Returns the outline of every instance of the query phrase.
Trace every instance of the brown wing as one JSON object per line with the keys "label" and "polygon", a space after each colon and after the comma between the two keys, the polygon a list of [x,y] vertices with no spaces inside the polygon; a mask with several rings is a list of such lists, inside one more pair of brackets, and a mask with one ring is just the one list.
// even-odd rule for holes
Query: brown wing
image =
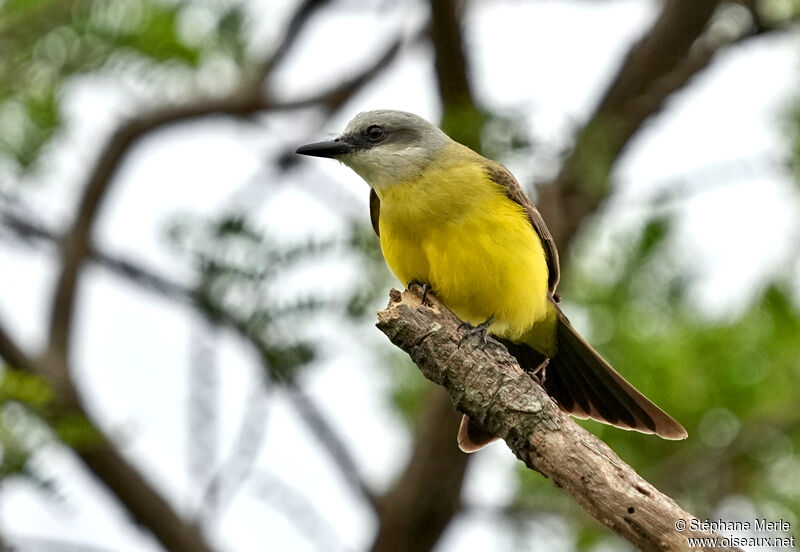
{"label": "brown wing", "polygon": [[560,270],[558,252],[554,240],[541,215],[511,173],[500,164],[487,166],[487,172],[490,179],[504,188],[506,194],[510,199],[524,208],[533,227],[540,238],[545,252],[548,269],[548,283],[551,296],[555,296],[555,291],[560,278]]}
{"label": "brown wing", "polygon": [[374,189],[370,188],[369,203],[371,224],[377,236],[380,237],[379,225],[380,209],[380,200],[377,195]]}

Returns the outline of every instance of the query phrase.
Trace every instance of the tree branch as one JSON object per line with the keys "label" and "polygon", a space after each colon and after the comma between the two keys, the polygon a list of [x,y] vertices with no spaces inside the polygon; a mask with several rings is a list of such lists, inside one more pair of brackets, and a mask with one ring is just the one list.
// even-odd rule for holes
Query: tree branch
{"label": "tree branch", "polygon": [[[113,273],[145,289],[151,290],[164,297],[184,303],[194,302],[193,290],[176,282],[159,275],[128,259],[116,256],[91,248],[88,257],[94,262]],[[10,230],[19,241],[34,243],[38,242],[46,246],[57,246],[59,242],[58,235],[30,214],[26,219],[10,210],[5,210],[0,205],[0,225]]]}
{"label": "tree branch", "polygon": [[[199,529],[183,520],[172,507],[150,484],[135,467],[122,456],[107,437],[95,429],[97,436],[92,442],[84,446],[73,447],[75,451],[89,468],[121,502],[136,521],[151,532],[156,539],[170,552],[211,552],[212,548],[207,542]],[[88,415],[82,410],[73,411],[69,414],[77,414],[88,421]]]}
{"label": "tree branch", "polygon": [[[359,89],[396,56],[404,40],[400,36],[375,62],[353,78],[321,94],[315,94],[304,99],[282,103],[274,101],[263,92],[261,82],[247,83],[230,96],[163,108],[132,119],[118,129],[100,154],[82,194],[74,223],[63,239],[60,251],[62,268],[52,297],[48,347],[36,370],[46,375],[56,393],[59,412],[88,420],[93,425],[84,408],[71,376],[69,344],[78,283],[82,268],[91,250],[91,231],[104,198],[122,161],[132,145],[149,132],[178,122],[216,114],[247,116],[261,111],[291,109],[319,103],[328,109],[336,108]],[[199,531],[185,522],[131,464],[117,452],[110,440],[98,432],[99,440],[90,447],[75,449],[87,466],[119,499],[133,516],[146,527],[172,552],[184,551],[201,552],[211,550]]]}
{"label": "tree branch", "polygon": [[[152,531],[165,547],[173,552],[183,551],[202,552],[210,550],[200,531],[184,521],[132,465],[127,462],[89,418],[73,382],[70,367],[70,337],[79,281],[83,265],[91,253],[91,233],[97,216],[118,169],[133,144],[152,131],[178,122],[217,114],[247,116],[269,110],[276,111],[319,105],[330,112],[340,106],[394,59],[405,40],[402,36],[397,38],[384,53],[357,75],[319,94],[284,102],[276,101],[264,92],[264,80],[272,68],[283,59],[309,18],[327,0],[305,0],[295,13],[280,45],[253,80],[244,82],[233,94],[220,98],[200,99],[183,105],[169,106],[135,117],[120,126],[99,154],[83,191],[73,223],[64,236],[60,247],[61,269],[52,295],[47,348],[41,357],[31,362],[0,327],[0,355],[15,366],[46,375],[56,394],[54,413],[84,421],[93,436],[89,445],[73,447],[87,466],[118,498],[137,521]],[[18,220],[9,225],[20,235],[36,239],[49,239],[54,237],[41,226],[18,224]],[[132,271],[132,265],[112,262],[111,267],[143,281],[144,271]],[[179,297],[187,296],[181,288],[168,282],[157,289]],[[165,282],[150,278],[150,284]]]}
{"label": "tree branch", "polygon": [[266,435],[269,409],[268,396],[270,389],[264,389],[259,384],[251,389],[249,396],[246,400],[245,411],[242,415],[232,449],[226,458],[219,464],[202,493],[196,518],[203,519],[211,513],[219,516],[233,501],[240,488],[248,479],[256,464],[257,457]]}
{"label": "tree branch", "polygon": [[[457,409],[467,414],[504,440],[518,458],[568,492],[586,512],[643,551],[690,550],[686,537],[709,537],[713,535],[691,530],[677,531],[674,526],[678,520],[688,521],[694,518],[642,478],[604,443],[573,422],[532,378],[521,369],[515,360],[499,343],[491,340],[484,350],[459,347],[459,320],[433,297],[432,307],[422,306],[420,288],[401,293],[392,289],[389,306],[378,313],[378,327],[396,345],[407,352],[427,378],[445,388]],[[740,550],[720,547],[713,550]],[[643,436],[631,436],[640,439],[648,439]]]}
{"label": "tree branch", "polygon": [[473,104],[471,89],[469,81],[467,59],[464,54],[460,12],[460,8],[454,0],[430,0],[431,11],[430,38],[434,48],[435,66],[440,99],[446,108],[461,107],[464,103],[472,108]]}
{"label": "tree branch", "polygon": [[290,110],[318,104],[330,110],[338,108],[394,59],[404,43],[404,37],[398,37],[373,63],[358,74],[342,83],[323,92],[293,101],[279,102],[263,94],[261,82],[246,84],[230,96],[197,101],[189,104],[166,107],[132,119],[118,129],[99,156],[81,198],[74,224],[63,240],[61,251],[62,270],[58,279],[51,305],[49,341],[50,353],[69,356],[68,347],[79,272],[90,250],[90,234],[97,214],[115,173],[131,146],[146,134],[163,127],[187,120],[216,115],[248,116],[259,112]]}
{"label": "tree branch", "polygon": [[288,379],[282,382],[288,389],[288,398],[295,409],[322,446],[326,449],[343,477],[360,495],[373,510],[378,511],[378,500],[362,475],[355,460],[342,440],[310,397],[292,380]]}
{"label": "tree branch", "polygon": [[328,0],[303,0],[296,9],[288,24],[282,40],[277,48],[272,54],[261,66],[260,70],[262,77],[265,77],[278,66],[285,59],[286,55],[290,52],[301,32],[313,15],[322,7],[330,1]]}
{"label": "tree branch", "polygon": [[[128,460],[124,458],[104,432],[94,424],[80,402],[76,400],[77,394],[70,379],[60,383],[55,400],[50,405],[46,416],[42,418],[65,445],[75,452],[87,466],[121,502],[134,520],[151,531],[154,537],[170,552],[213,552],[198,528],[185,522],[172,507]],[[21,367],[33,373],[48,373],[48,369],[53,369],[45,362],[54,362],[53,358]]]}
{"label": "tree branch", "polygon": [[[377,499],[366,481],[362,476],[355,460],[342,440],[312,399],[305,394],[295,381],[290,378],[283,378],[278,380],[288,391],[287,397],[295,409],[322,446],[324,447],[344,478],[354,490],[358,492],[368,505],[377,511]],[[212,314],[212,319],[230,328],[239,334],[261,353],[262,358],[267,357],[266,352],[269,346],[251,324],[231,313],[218,311]]]}
{"label": "tree branch", "polygon": [[[90,259],[113,273],[137,285],[154,292],[166,298],[187,304],[195,309],[198,314],[207,318],[209,322],[222,325],[235,331],[259,351],[263,352],[265,345],[258,334],[253,333],[245,321],[237,319],[232,313],[221,311],[212,314],[198,302],[195,292],[191,289],[151,271],[127,259],[111,255],[91,248],[89,255]],[[293,381],[283,381],[284,386],[288,388],[288,398],[303,420],[329,454],[345,479],[352,487],[368,504],[377,510],[377,499],[361,475],[356,463],[343,441],[337,434],[317,405]],[[22,239],[35,240],[50,244],[58,243],[55,234],[38,221],[23,219],[10,211],[6,212],[0,211],[0,224],[11,230]],[[5,349],[0,342],[0,358]]]}
{"label": "tree branch", "polygon": [[473,456],[465,454],[457,447],[456,440],[460,419],[446,393],[440,388],[431,386],[415,429],[414,447],[404,470],[393,486],[379,499],[380,527],[372,548],[372,552],[418,552],[433,549],[444,531],[453,518],[461,509],[461,491],[468,464]]}
{"label": "tree branch", "polygon": [[132,119],[117,130],[98,157],[80,201],[74,224],[63,240],[61,250],[61,272],[56,285],[51,305],[49,340],[50,354],[69,357],[69,336],[71,329],[78,277],[90,249],[90,234],[97,214],[115,173],[132,145],[144,135],[158,128],[184,120],[221,113],[236,115],[247,115],[265,108],[265,101],[260,92],[256,93],[253,87],[247,87],[228,97],[165,108]]}
{"label": "tree branch", "polygon": [[0,359],[4,360],[10,366],[19,370],[29,371],[32,365],[32,361],[27,354],[22,351],[10,336],[2,323],[0,323]]}
{"label": "tree branch", "polygon": [[565,160],[556,179],[541,189],[538,204],[560,249],[565,250],[583,220],[594,211],[609,192],[609,176],[614,163],[625,146],[648,118],[657,113],[670,95],[681,88],[708,63],[695,61],[692,55],[692,48],[705,30],[719,4],[719,0],[667,0],[659,17],[650,29],[629,51],[622,65],[587,123],[577,135],[574,149]]}
{"label": "tree branch", "polygon": [[[20,351],[7,334],[0,329],[0,355],[16,368],[47,376],[56,396],[51,412],[46,421],[59,423],[59,428],[54,427],[55,433],[64,438],[64,428],[68,429],[71,435],[79,439],[77,443],[65,438],[65,444],[74,450],[87,466],[117,497],[136,521],[149,529],[169,552],[208,552],[212,550],[198,529],[184,522],[171,506],[115,448],[110,440],[91,419],[85,410],[71,378],[67,356],[52,349],[41,359],[30,359]],[[38,224],[26,225],[12,218],[9,227],[26,237],[38,239],[47,239],[50,233]],[[4,214],[2,220],[7,223],[10,218]]]}
{"label": "tree branch", "polygon": [[[433,550],[440,537],[461,507],[461,490],[471,456],[463,454],[457,446],[456,439],[460,420],[446,395],[437,388],[427,394],[414,434],[413,447],[408,462],[390,490],[381,497],[379,503],[379,526],[371,552],[421,552]],[[430,15],[429,37],[434,49],[434,61],[439,94],[443,107],[442,127],[455,139],[479,150],[480,144],[480,131],[483,121],[473,102],[469,81],[468,62],[463,42],[461,13],[455,0],[430,0]]]}
{"label": "tree branch", "polygon": [[350,550],[344,544],[336,530],[316,507],[314,501],[310,500],[297,489],[278,478],[266,473],[262,473],[255,479],[255,494],[261,499],[272,504],[274,508],[282,513],[286,518],[311,545],[324,552],[337,551],[344,552]]}

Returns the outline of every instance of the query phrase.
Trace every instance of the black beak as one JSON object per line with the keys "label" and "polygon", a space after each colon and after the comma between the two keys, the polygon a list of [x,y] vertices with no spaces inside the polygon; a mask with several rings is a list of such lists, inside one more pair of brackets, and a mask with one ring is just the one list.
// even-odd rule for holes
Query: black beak
{"label": "black beak", "polygon": [[351,153],[357,150],[358,148],[338,138],[334,140],[318,142],[300,146],[296,151],[297,154],[320,157],[333,158],[339,155]]}

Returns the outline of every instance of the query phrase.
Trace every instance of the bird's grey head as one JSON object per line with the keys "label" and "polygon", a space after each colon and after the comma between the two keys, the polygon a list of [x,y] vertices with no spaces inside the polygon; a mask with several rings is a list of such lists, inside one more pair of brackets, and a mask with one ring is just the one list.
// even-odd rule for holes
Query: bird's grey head
{"label": "bird's grey head", "polygon": [[349,166],[375,189],[382,189],[418,176],[427,167],[437,154],[450,140],[440,129],[418,116],[408,112],[389,110],[378,110],[360,113],[349,122],[343,132],[334,140],[306,145],[297,149],[298,154],[334,158]]}

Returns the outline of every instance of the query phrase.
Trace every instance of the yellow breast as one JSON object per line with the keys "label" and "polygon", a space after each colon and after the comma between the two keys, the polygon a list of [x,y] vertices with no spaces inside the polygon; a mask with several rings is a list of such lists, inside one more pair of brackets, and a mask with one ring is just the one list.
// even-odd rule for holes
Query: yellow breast
{"label": "yellow breast", "polygon": [[548,298],[548,270],[543,247],[523,208],[509,199],[499,185],[490,180],[483,164],[469,162],[456,166],[430,168],[420,177],[377,192],[381,200],[380,227],[381,245],[388,266],[404,285],[413,280],[430,283],[436,296],[461,319],[477,325],[493,316],[492,334],[516,340],[529,333],[533,326],[552,317],[553,310]]}

